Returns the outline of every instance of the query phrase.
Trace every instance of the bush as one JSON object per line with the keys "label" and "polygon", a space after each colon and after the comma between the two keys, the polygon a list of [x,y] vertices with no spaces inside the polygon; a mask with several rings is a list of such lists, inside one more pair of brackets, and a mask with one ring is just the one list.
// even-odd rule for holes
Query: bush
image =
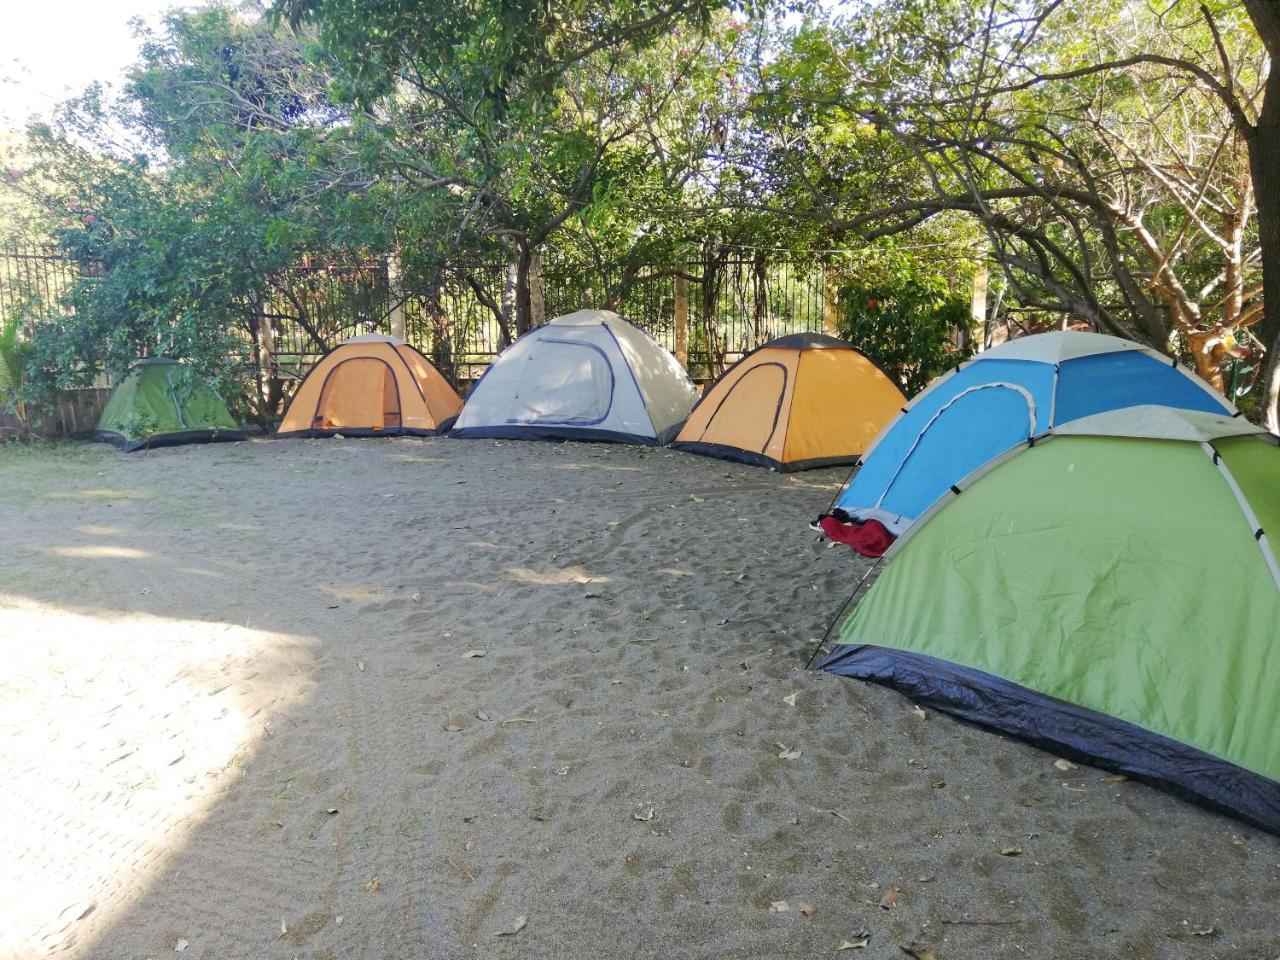
{"label": "bush", "polygon": [[970,307],[968,300],[951,294],[943,281],[910,280],[891,287],[846,286],[840,293],[840,335],[895,376],[908,396],[914,396],[939,375],[972,355],[973,349],[969,335]]}

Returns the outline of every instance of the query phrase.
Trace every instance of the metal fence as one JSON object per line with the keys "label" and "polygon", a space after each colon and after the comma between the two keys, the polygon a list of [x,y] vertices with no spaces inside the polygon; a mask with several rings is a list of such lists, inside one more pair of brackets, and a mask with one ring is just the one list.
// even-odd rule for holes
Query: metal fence
{"label": "metal fence", "polygon": [[[687,317],[684,357],[693,377],[706,380],[761,343],[786,333],[823,330],[826,283],[823,264],[817,259],[772,250],[767,256],[746,251],[733,251],[716,259],[622,270],[600,269],[550,257],[541,265],[541,285],[546,318],[586,307],[609,307],[642,328],[673,353],[680,353],[677,316]],[[412,289],[395,291],[384,263],[360,268],[304,267],[290,273],[268,308],[274,325],[277,360],[287,366],[305,367],[317,354],[316,338],[305,327],[321,332],[326,346],[356,332],[390,332],[394,307],[402,308],[406,338],[462,383],[475,378],[500,350],[503,337],[494,309],[501,306],[508,273],[506,263],[454,263]]]}
{"label": "metal fence", "polygon": [[[684,345],[683,358],[695,379],[710,379],[743,354],[774,336],[823,329],[826,279],[820,258],[782,251],[758,251],[720,247],[682,263],[626,268],[585,265],[550,253],[539,270],[546,318],[589,306],[612,308],[642,328],[675,354]],[[494,311],[503,305],[508,265],[498,262],[456,262],[407,287],[396,281],[385,260],[355,265],[308,263],[271,278],[264,301],[245,304],[236,329],[243,337],[245,363],[258,359],[252,334],[255,324],[270,323],[273,361],[288,378],[300,377],[323,352],[349,335],[373,331],[392,332],[393,317],[401,317],[406,337],[460,385],[474,379],[501,349],[501,326]],[[67,297],[78,277],[92,273],[55,246],[0,246],[0,318],[21,311],[31,328],[71,307]],[[687,317],[684,335],[677,331],[677,316]]]}
{"label": "metal fence", "polygon": [[0,321],[16,314],[27,316],[33,323],[59,308],[81,272],[79,265],[59,247],[46,245],[0,246]]}

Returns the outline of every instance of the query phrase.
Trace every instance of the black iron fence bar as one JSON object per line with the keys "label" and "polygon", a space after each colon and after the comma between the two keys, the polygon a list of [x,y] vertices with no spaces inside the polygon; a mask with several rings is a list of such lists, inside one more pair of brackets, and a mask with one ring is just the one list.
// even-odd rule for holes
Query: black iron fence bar
{"label": "black iron fence bar", "polygon": [[[686,362],[695,378],[706,379],[766,340],[789,333],[823,330],[827,301],[822,258],[786,251],[734,249],[716,262],[650,266],[624,279],[609,271],[594,271],[554,257],[546,258],[541,276],[547,317],[589,306],[608,305],[648,332],[669,350],[677,351],[676,313],[687,315]],[[393,292],[385,262],[354,265],[303,264],[274,279],[271,295],[260,305],[261,319],[272,326],[272,354],[277,364],[299,374],[326,348],[355,332],[390,332],[393,309],[401,311],[406,338],[461,379],[471,379],[499,352],[501,330],[490,304],[501,304],[508,266],[502,262],[453,263],[429,284]],[[66,299],[77,277],[92,273],[57,247],[34,245],[0,246],[0,316],[22,309],[33,326],[69,308]],[[246,304],[244,357],[253,356]],[[703,278],[680,287],[679,273]],[[681,306],[682,288],[688,300]]]}

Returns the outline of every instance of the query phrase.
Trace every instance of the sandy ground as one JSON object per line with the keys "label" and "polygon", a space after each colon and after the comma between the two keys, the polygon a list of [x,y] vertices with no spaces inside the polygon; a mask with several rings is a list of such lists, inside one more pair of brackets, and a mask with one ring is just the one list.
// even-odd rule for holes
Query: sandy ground
{"label": "sandy ground", "polygon": [[601,445],[432,440],[250,442],[122,455],[102,445],[0,452],[0,955],[25,958],[430,958],[900,958],[910,946],[923,958],[1275,957],[1280,951],[1280,841],[1137,784],[1111,782],[1097,769],[1057,769],[1051,756],[916,708],[893,692],[800,669],[810,647],[861,572],[850,553],[818,544],[803,523],[827,503],[842,475],[835,469],[789,477],[672,452]]}

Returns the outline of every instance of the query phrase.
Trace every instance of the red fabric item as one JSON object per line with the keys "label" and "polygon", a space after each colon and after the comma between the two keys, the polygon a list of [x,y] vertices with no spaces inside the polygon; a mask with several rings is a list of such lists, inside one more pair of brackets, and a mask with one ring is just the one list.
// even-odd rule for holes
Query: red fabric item
{"label": "red fabric item", "polygon": [[842,523],[834,517],[828,515],[820,518],[819,523],[823,534],[833,541],[847,544],[863,556],[877,558],[883,555],[897,537],[878,521],[872,519],[860,522]]}

